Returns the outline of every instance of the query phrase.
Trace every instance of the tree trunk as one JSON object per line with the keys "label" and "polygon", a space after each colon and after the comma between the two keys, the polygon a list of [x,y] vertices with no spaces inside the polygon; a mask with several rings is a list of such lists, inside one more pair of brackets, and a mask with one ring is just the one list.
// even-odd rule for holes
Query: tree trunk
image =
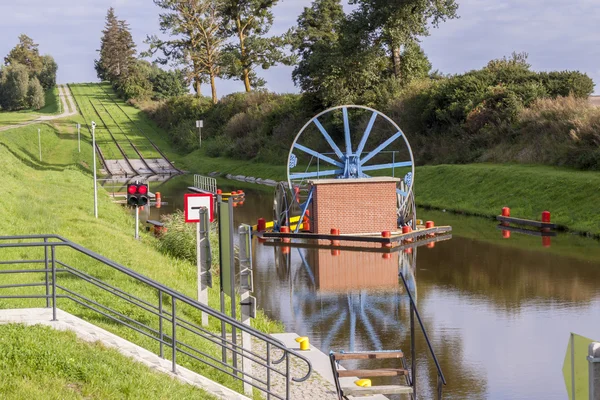
{"label": "tree trunk", "polygon": [[249,75],[249,71],[248,69],[244,69],[243,74],[244,81],[246,92],[250,92],[252,89],[250,83]]}
{"label": "tree trunk", "polygon": [[195,81],[195,85],[196,97],[201,97],[201,81],[198,76],[197,78],[196,76]]}
{"label": "tree trunk", "polygon": [[218,101],[217,96],[216,84],[215,80],[215,76],[214,72],[211,72],[210,76],[210,80],[212,93],[212,98],[213,104],[217,104]]}
{"label": "tree trunk", "polygon": [[400,46],[394,46],[393,49],[393,58],[394,72],[395,76],[398,80],[402,79],[401,63],[402,63],[401,49]]}

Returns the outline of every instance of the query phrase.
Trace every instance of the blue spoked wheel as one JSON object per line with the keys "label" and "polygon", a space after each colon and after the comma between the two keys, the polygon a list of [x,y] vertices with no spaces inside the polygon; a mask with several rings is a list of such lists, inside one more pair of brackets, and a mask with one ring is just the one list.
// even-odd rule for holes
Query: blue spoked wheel
{"label": "blue spoked wheel", "polygon": [[311,198],[307,188],[310,181],[324,179],[349,179],[370,178],[378,176],[396,177],[401,179],[402,185],[397,185],[398,203],[398,216],[403,215],[410,201],[414,183],[414,159],[411,147],[405,135],[400,128],[392,119],[380,112],[369,107],[353,105],[348,105],[330,108],[312,118],[298,133],[292,145],[288,157],[287,168],[288,188],[301,211]]}

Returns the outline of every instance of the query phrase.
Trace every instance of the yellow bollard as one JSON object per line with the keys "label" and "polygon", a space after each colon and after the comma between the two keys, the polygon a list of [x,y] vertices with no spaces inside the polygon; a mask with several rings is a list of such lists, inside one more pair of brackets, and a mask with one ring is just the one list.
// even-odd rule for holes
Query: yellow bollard
{"label": "yellow bollard", "polygon": [[308,337],[299,337],[295,339],[300,345],[300,350],[301,350],[305,351],[310,350],[310,346]]}
{"label": "yellow bollard", "polygon": [[369,379],[360,379],[354,382],[357,386],[364,387],[371,387],[371,380]]}

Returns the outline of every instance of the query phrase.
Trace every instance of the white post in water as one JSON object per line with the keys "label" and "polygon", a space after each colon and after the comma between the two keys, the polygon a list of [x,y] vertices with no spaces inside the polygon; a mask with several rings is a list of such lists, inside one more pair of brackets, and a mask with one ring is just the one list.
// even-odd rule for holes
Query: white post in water
{"label": "white post in water", "polygon": [[[208,287],[212,285],[211,278],[212,278],[210,270],[212,261],[211,257],[209,235],[209,218],[208,209],[205,207],[199,207],[199,221],[197,224],[197,266],[198,302],[207,306],[208,306]],[[209,326],[208,313],[202,312],[201,315],[202,326]]]}
{"label": "white post in water", "polygon": [[93,159],[93,163],[92,170],[93,168],[94,190],[94,210],[95,218],[98,218],[97,192],[96,166],[96,157],[95,134],[95,130],[96,124],[93,120],[92,123],[92,139]]}
{"label": "white post in water", "polygon": [[[255,318],[256,310],[256,299],[249,294],[253,291],[252,256],[252,239],[250,226],[243,224],[238,228],[239,238],[239,254],[240,276],[241,322],[247,326],[251,326],[251,318]],[[242,357],[242,369],[244,373],[244,377],[246,381],[253,382],[247,375],[252,375],[252,361],[247,357]],[[242,346],[244,353],[252,351],[252,346],[250,334],[246,331],[242,331]],[[252,396],[253,392],[251,383],[244,382],[244,391],[246,395]]]}
{"label": "white post in water", "polygon": [[203,120],[197,120],[196,123],[196,127],[199,128],[199,147],[201,147],[202,140],[201,135],[202,130],[203,126]]}
{"label": "white post in water", "polygon": [[78,149],[79,153],[81,152],[80,137],[80,127],[81,127],[80,123],[77,123],[78,140]]}
{"label": "white post in water", "polygon": [[136,210],[135,227],[135,239],[138,240],[139,238],[139,206],[135,206]]}
{"label": "white post in water", "polygon": [[589,360],[589,400],[596,400],[600,399],[600,343],[594,342],[589,345],[588,362]]}
{"label": "white post in water", "polygon": [[41,131],[38,127],[38,135],[39,151],[39,155],[40,163],[42,160],[42,156],[41,139]]}

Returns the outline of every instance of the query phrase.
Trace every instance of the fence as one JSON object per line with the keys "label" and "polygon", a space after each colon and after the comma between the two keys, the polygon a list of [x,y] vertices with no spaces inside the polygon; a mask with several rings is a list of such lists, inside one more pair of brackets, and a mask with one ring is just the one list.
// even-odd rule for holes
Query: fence
{"label": "fence", "polygon": [[[184,365],[193,371],[207,375],[236,390],[241,390],[242,383],[249,384],[263,392],[267,398],[289,399],[291,382],[302,382],[308,379],[312,371],[311,363],[307,358],[287,348],[279,341],[159,283],[57,235],[0,236],[0,273],[3,283],[0,287],[0,300],[19,300],[19,306],[39,306],[40,300],[45,301],[45,307],[52,308],[54,321],[58,307],[109,330],[156,353],[161,357],[172,360],[172,370],[176,374],[178,365]],[[243,350],[230,335],[225,338],[200,324],[201,313],[209,314],[216,332],[224,323],[229,332],[234,331],[250,336],[262,351]],[[293,378],[291,363],[301,366],[303,376]],[[252,372],[242,370],[240,365],[252,365]]]}

